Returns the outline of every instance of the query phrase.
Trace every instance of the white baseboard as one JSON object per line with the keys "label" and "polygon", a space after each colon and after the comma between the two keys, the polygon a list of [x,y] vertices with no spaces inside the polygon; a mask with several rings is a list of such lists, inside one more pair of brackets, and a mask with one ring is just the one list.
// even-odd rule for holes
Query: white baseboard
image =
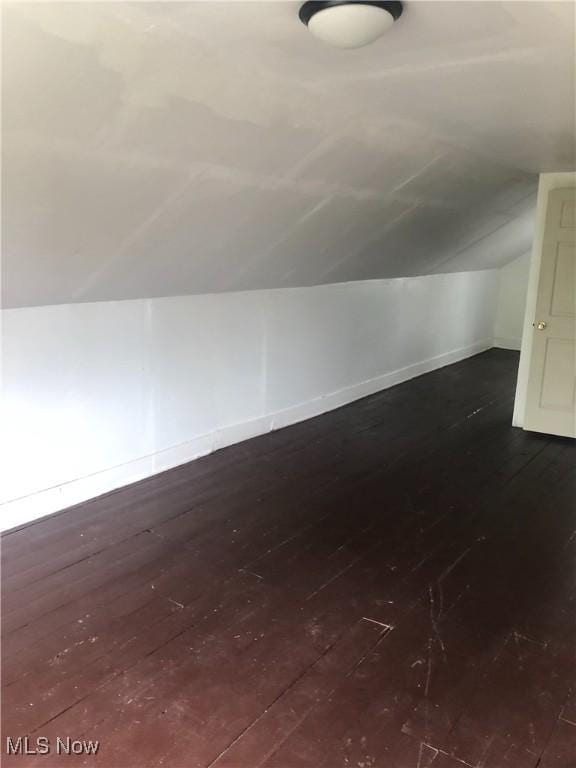
{"label": "white baseboard", "polygon": [[0,504],[0,530],[6,530],[24,525],[45,516],[188,462],[219,449],[274,430],[308,419],[429,372],[482,352],[497,344],[491,339],[485,339],[469,345],[425,360],[292,407],[244,423],[231,425],[219,430],[199,436],[190,441],[120,465],[15,499]]}
{"label": "white baseboard", "polygon": [[495,337],[493,341],[493,346],[497,348],[518,351],[521,349],[521,339],[497,337]]}

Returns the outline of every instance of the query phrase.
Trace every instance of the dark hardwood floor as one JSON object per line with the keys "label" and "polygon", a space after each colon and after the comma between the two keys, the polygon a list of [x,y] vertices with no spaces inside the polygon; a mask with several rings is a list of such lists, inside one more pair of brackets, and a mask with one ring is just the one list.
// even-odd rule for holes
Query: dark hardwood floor
{"label": "dark hardwood floor", "polygon": [[[576,472],[573,442],[511,429],[510,424],[518,358],[515,353],[493,350],[301,424],[254,439],[6,534],[2,540],[2,614],[3,754],[9,738],[28,735],[31,750],[40,736],[52,740],[49,755],[4,756],[4,765],[201,768],[463,768],[574,768],[576,761]],[[56,737],[100,741],[97,755],[56,756]]]}

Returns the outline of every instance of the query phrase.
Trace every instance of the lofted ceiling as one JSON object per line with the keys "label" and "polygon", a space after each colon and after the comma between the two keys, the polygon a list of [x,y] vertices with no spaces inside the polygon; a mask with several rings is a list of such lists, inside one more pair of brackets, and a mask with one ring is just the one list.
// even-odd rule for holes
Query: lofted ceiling
{"label": "lofted ceiling", "polygon": [[332,49],[315,40],[297,20],[298,3],[275,0],[264,2],[9,3],[3,6],[3,288],[4,307],[293,286],[491,268],[505,263],[529,250],[538,172],[575,169],[575,5],[571,2],[440,2],[407,0],[403,17],[379,42],[360,50]]}

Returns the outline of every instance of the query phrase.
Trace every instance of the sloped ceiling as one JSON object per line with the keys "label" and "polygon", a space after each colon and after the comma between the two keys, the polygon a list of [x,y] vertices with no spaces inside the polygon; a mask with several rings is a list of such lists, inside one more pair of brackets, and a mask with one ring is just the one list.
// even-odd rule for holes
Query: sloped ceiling
{"label": "sloped ceiling", "polygon": [[529,249],[538,172],[575,169],[574,3],[568,2],[406,2],[405,14],[386,36],[368,48],[351,51],[331,49],[314,40],[297,19],[298,3],[269,0],[265,2],[17,3],[3,7],[3,290],[5,307],[292,286],[490,268],[507,262]]}

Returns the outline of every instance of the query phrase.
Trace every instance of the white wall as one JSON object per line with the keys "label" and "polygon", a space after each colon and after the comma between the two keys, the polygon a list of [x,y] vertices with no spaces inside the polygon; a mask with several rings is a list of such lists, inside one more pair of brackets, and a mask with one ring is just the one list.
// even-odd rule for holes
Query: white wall
{"label": "white wall", "polygon": [[3,311],[3,450],[1,528],[9,528],[237,441],[311,416],[491,346],[498,285],[497,270],[343,284],[310,288],[24,308]]}
{"label": "white wall", "polygon": [[539,181],[533,246],[530,261],[530,266],[526,299],[520,359],[513,416],[513,426],[523,427],[526,404],[526,398],[530,365],[530,360],[534,330],[533,325],[535,316],[544,232],[544,228],[549,194],[552,190],[567,187],[576,187],[576,172],[556,172],[540,174]]}
{"label": "white wall", "polygon": [[528,252],[500,269],[498,298],[494,332],[494,346],[505,349],[520,350],[521,346],[530,263],[530,253]]}

